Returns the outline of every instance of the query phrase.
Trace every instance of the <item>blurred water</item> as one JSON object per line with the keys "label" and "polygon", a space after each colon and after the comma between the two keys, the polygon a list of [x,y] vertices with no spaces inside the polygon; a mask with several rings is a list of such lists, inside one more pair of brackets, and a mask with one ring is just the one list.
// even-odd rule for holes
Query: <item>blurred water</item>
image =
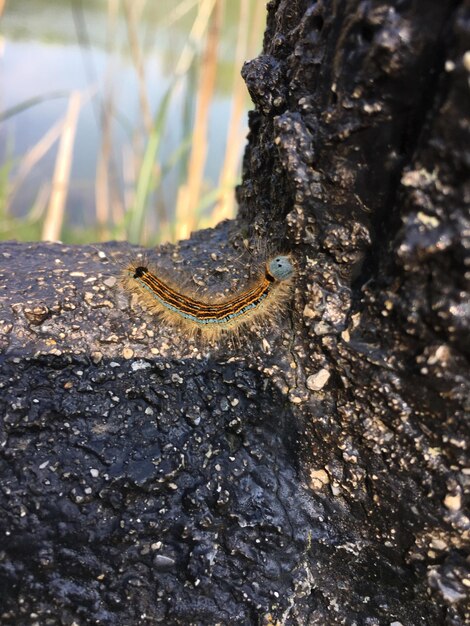
{"label": "blurred water", "polygon": [[[109,55],[107,0],[75,1],[76,18],[74,22],[73,1],[35,0],[15,0],[9,3],[1,22],[0,69],[0,111],[5,111],[34,97],[63,91],[84,90],[93,85],[97,90],[96,96],[82,109],[77,130],[67,211],[69,223],[87,227],[94,221],[96,166],[101,134],[100,114],[107,77],[112,76],[114,100],[118,113],[113,123],[113,161],[117,175],[117,185],[122,186],[122,152],[124,143],[130,144],[133,130],[142,125],[136,73],[130,54],[124,15],[119,16],[112,44],[118,54]],[[139,25],[139,40],[145,51],[146,88],[152,111],[156,110],[174,74],[176,63],[185,44],[194,19],[194,11],[168,27],[167,18],[178,3],[173,0],[148,1],[145,18]],[[237,2],[227,3],[219,55],[219,67],[216,94],[211,107],[209,154],[205,175],[209,183],[216,185],[225,149],[225,137],[231,102],[229,92],[235,71],[242,69],[233,67],[233,54],[236,42]],[[0,166],[8,157],[21,158],[67,110],[68,96],[45,101],[14,115],[0,124]],[[52,177],[57,149],[56,144],[33,170],[14,202],[13,209],[16,215],[26,214],[34,202],[41,184]],[[164,162],[183,141],[182,121],[185,87],[184,81],[174,96],[167,121],[161,155]],[[167,177],[159,201],[171,208],[175,204],[178,180],[175,173]],[[77,24],[84,23],[87,29],[77,29]]]}

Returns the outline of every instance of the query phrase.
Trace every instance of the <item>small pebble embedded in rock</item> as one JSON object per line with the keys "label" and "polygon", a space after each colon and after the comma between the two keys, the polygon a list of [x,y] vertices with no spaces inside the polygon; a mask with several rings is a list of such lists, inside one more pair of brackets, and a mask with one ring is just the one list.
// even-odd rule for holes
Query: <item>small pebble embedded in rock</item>
{"label": "small pebble embedded in rock", "polygon": [[40,325],[46,320],[50,313],[49,308],[45,305],[38,305],[33,307],[26,306],[23,310],[24,315],[30,324],[35,325]]}
{"label": "small pebble embedded in rock", "polygon": [[326,384],[330,378],[330,374],[329,370],[323,368],[316,373],[308,377],[306,383],[308,388],[313,391],[318,391],[322,389]]}

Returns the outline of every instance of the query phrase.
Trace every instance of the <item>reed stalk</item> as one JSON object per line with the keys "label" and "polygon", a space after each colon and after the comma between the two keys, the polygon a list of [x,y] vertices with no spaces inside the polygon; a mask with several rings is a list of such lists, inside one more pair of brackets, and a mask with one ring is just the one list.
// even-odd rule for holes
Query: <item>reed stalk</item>
{"label": "reed stalk", "polygon": [[56,241],[60,239],[60,234],[63,226],[65,206],[69,188],[71,167],[73,156],[73,150],[80,109],[82,105],[82,96],[80,92],[74,90],[70,97],[58,151],[52,183],[50,199],[42,230],[41,240],[46,241]]}
{"label": "reed stalk", "polygon": [[227,135],[224,160],[220,175],[219,182],[220,195],[212,213],[210,223],[214,225],[224,219],[233,217],[235,213],[234,187],[240,164],[240,156],[245,137],[242,128],[242,124],[247,98],[247,89],[239,71],[246,57],[248,44],[249,0],[240,0],[240,9],[238,22],[237,41],[235,51],[235,72],[232,90],[233,95]]}
{"label": "reed stalk", "polygon": [[138,80],[139,96],[143,125],[147,134],[151,133],[153,123],[152,118],[151,109],[147,94],[145,73],[144,58],[139,41],[138,28],[138,23],[145,1],[137,2],[134,0],[124,0],[124,7],[129,44],[132,58]]}
{"label": "reed stalk", "polygon": [[180,0],[172,10],[165,21],[165,26],[168,28],[172,26],[176,22],[182,18],[186,14],[196,5],[197,5],[200,0]]}
{"label": "reed stalk", "polygon": [[[98,154],[95,181],[95,208],[97,225],[100,239],[107,239],[110,235],[110,207],[114,207],[113,222],[117,218],[115,205],[120,205],[119,200],[111,190],[110,175],[112,168],[111,160],[112,154],[112,123],[114,112],[114,93],[115,73],[114,66],[117,50],[117,22],[119,14],[120,0],[108,0],[107,25],[107,44],[108,60],[103,89],[104,94],[100,117],[101,133],[100,149]],[[122,218],[124,212],[121,205],[120,213]]]}
{"label": "reed stalk", "polygon": [[17,192],[19,191],[28,175],[35,166],[47,153],[59,138],[63,130],[65,117],[63,117],[52,126],[41,138],[21,159],[19,167],[9,191],[7,202],[7,212]]}
{"label": "reed stalk", "polygon": [[209,22],[205,47],[201,64],[201,71],[199,81],[195,116],[193,128],[191,153],[189,159],[187,183],[182,185],[179,191],[176,214],[176,239],[186,239],[195,227],[197,220],[196,212],[198,207],[202,189],[204,172],[207,154],[209,119],[210,107],[214,94],[217,65],[217,54],[219,43],[222,18],[222,0],[215,0]]}
{"label": "reed stalk", "polygon": [[130,242],[135,243],[141,241],[143,230],[143,226],[148,206],[148,199],[151,191],[159,181],[160,168],[156,169],[155,161],[161,142],[165,127],[165,123],[171,98],[173,91],[173,85],[170,85],[163,98],[156,113],[148,139],[142,161],[138,173],[136,186],[135,201],[129,215],[128,238]]}
{"label": "reed stalk", "polygon": [[130,144],[124,144],[122,148],[122,174],[124,186],[124,207],[132,207],[135,203],[135,196],[137,176],[136,173],[137,169],[136,162],[136,156]]}
{"label": "reed stalk", "polygon": [[216,2],[221,0],[198,0],[198,11],[185,45],[176,65],[175,74],[177,78],[184,76],[190,70],[198,44],[202,39],[207,30],[209,21],[211,18]]}

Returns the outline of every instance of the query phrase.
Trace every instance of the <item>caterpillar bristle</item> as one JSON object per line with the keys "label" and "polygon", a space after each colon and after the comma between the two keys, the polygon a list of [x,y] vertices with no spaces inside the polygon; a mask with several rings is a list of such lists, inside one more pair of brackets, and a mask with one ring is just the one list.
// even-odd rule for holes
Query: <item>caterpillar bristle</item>
{"label": "caterpillar bristle", "polygon": [[252,326],[261,326],[272,321],[286,307],[292,286],[292,281],[295,272],[293,263],[289,255],[276,255],[261,266],[256,279],[251,281],[246,287],[225,298],[214,297],[210,294],[201,295],[187,285],[178,284],[175,278],[153,267],[149,261],[141,256],[128,263],[121,273],[122,283],[125,290],[135,296],[140,306],[149,313],[157,315],[164,323],[177,328],[185,334],[191,337],[198,335],[209,341],[216,340],[222,335],[237,336],[240,330]]}

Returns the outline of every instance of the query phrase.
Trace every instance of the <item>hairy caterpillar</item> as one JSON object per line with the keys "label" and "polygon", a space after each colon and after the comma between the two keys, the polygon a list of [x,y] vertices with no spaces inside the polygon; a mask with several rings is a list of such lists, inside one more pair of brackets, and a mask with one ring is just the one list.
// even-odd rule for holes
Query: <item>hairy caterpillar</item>
{"label": "hairy caterpillar", "polygon": [[163,280],[145,264],[133,263],[125,269],[122,276],[124,287],[136,295],[145,308],[151,312],[159,314],[165,321],[182,328],[192,335],[199,331],[209,339],[219,336],[223,331],[236,331],[243,325],[272,318],[283,306],[290,292],[294,269],[291,259],[287,256],[278,255],[268,261],[256,281],[244,290],[228,298],[214,301],[195,297],[182,292],[181,288],[167,280]]}

